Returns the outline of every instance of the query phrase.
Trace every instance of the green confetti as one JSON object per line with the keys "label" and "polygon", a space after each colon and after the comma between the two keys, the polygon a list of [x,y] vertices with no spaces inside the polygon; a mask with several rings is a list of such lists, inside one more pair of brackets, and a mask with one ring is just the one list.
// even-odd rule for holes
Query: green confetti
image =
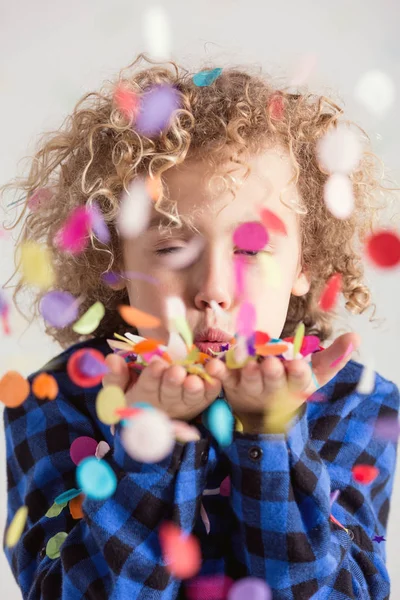
{"label": "green confetti", "polygon": [[46,517],[51,518],[58,516],[67,505],[67,502],[61,504],[55,503],[49,508],[45,515]]}
{"label": "green confetti", "polygon": [[51,559],[55,559],[60,557],[60,548],[68,536],[67,532],[60,532],[48,540],[46,547],[46,555]]}
{"label": "green confetti", "polygon": [[305,327],[304,323],[301,322],[296,329],[296,330],[293,343],[293,358],[296,358],[297,354],[300,352],[302,345],[304,337],[305,331]]}
{"label": "green confetti", "polygon": [[181,316],[174,319],[173,324],[176,331],[180,334],[188,348],[191,349],[193,345],[193,335],[185,316]]}
{"label": "green confetti", "polygon": [[79,334],[83,335],[87,335],[92,333],[97,328],[105,314],[105,310],[104,306],[101,302],[97,301],[87,310],[84,314],[72,327],[73,331]]}

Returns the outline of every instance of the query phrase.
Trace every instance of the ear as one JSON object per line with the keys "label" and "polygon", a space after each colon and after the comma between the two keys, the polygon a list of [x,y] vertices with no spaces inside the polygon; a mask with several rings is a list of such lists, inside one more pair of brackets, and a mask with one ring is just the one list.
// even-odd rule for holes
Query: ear
{"label": "ear", "polygon": [[309,292],[310,288],[310,278],[308,273],[300,266],[295,280],[291,291],[292,295],[297,296],[303,296]]}

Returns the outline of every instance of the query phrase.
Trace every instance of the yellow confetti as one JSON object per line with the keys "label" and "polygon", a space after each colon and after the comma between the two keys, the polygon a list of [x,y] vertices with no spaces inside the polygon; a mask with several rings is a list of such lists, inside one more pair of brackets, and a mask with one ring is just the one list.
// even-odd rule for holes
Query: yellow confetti
{"label": "yellow confetti", "polygon": [[249,362],[250,358],[251,357],[247,357],[245,361],[243,362],[238,363],[236,360],[235,353],[235,347],[233,347],[228,350],[225,354],[226,366],[230,369],[239,369],[243,367]]}
{"label": "yellow confetti", "polygon": [[204,369],[199,366],[195,365],[190,365],[186,367],[186,369],[189,374],[193,374],[197,375],[209,383],[212,384],[214,380],[213,379]]}
{"label": "yellow confetti", "polygon": [[51,263],[50,254],[49,250],[45,247],[34,242],[24,242],[21,247],[21,268],[24,281],[29,284],[36,285],[42,289],[48,289],[54,284],[54,275]]}
{"label": "yellow confetti", "polygon": [[305,327],[304,323],[301,322],[297,327],[296,329],[294,338],[293,343],[293,358],[296,358],[301,349],[304,337],[305,331]]}
{"label": "yellow confetti", "polygon": [[263,272],[263,277],[270,286],[276,289],[280,287],[282,279],[281,272],[278,264],[275,257],[270,254],[266,253],[260,255],[261,265]]}
{"label": "yellow confetti", "polygon": [[120,420],[120,418],[116,411],[127,406],[125,395],[120,387],[113,385],[109,385],[102,389],[97,396],[96,401],[96,410],[98,418],[104,423],[108,425],[117,424]]}
{"label": "yellow confetti", "polygon": [[13,518],[7,531],[5,539],[5,543],[8,548],[12,547],[16,545],[20,538],[25,527],[28,515],[28,508],[25,506],[23,506],[18,509]]}
{"label": "yellow confetti", "polygon": [[105,310],[104,306],[101,302],[97,301],[87,310],[84,314],[72,327],[73,331],[77,333],[82,335],[86,335],[91,333],[97,328],[105,314]]}

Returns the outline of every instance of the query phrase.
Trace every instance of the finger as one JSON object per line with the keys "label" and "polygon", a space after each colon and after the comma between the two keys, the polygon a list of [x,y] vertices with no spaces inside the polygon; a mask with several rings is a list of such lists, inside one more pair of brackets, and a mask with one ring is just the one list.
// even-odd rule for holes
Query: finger
{"label": "finger", "polygon": [[286,387],[286,376],[284,367],[281,361],[276,357],[272,356],[268,356],[261,362],[261,369],[263,380],[265,394],[271,394]]}
{"label": "finger", "polygon": [[213,359],[207,363],[205,367],[208,374],[215,378],[217,378],[226,389],[233,388],[238,385],[240,380],[239,369],[229,369],[223,361],[219,359]]}
{"label": "finger", "polygon": [[194,374],[190,374],[184,379],[183,386],[183,403],[187,406],[191,408],[195,406],[199,406],[199,413],[204,408],[202,408],[205,403],[204,384],[200,377]]}
{"label": "finger", "polygon": [[[205,396],[206,407],[217,398],[221,391],[222,387],[221,381],[224,368],[226,368],[224,363],[219,359],[214,359],[205,365],[205,369],[208,375],[212,376],[212,382],[204,380]],[[217,364],[215,366],[211,365],[214,360]]]}
{"label": "finger", "polygon": [[159,400],[160,387],[163,374],[169,367],[169,362],[159,358],[152,362],[146,367],[145,367],[141,373],[137,383],[138,397],[142,392],[144,396],[153,397]]}
{"label": "finger", "polygon": [[353,351],[360,346],[361,340],[357,333],[348,333],[342,335],[335,340],[327,349],[317,352],[312,355],[312,368],[319,386],[323,386],[335,376],[347,363],[351,358]]}
{"label": "finger", "polygon": [[116,385],[125,391],[128,386],[130,379],[129,367],[125,361],[122,357],[116,354],[108,354],[105,359],[106,366],[109,368],[109,372],[105,375],[102,381],[102,386]]}
{"label": "finger", "polygon": [[241,373],[241,377],[240,384],[246,392],[246,394],[253,396],[261,396],[263,392],[264,386],[263,376],[259,365],[255,361],[251,361],[242,368]]}
{"label": "finger", "polygon": [[289,391],[295,393],[299,393],[304,391],[309,387],[312,382],[312,374],[310,366],[302,359],[297,359],[289,361],[284,364],[287,377],[287,383]]}
{"label": "finger", "polygon": [[162,378],[160,389],[160,402],[165,410],[174,403],[181,401],[183,402],[183,383],[187,375],[186,369],[179,365],[173,365],[164,371]]}

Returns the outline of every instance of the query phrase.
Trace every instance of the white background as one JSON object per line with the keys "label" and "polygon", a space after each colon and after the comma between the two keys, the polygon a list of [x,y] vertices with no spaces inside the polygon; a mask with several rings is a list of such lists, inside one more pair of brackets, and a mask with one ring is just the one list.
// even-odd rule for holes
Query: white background
{"label": "white background", "polygon": [[[393,80],[400,95],[400,50],[398,30],[400,12],[398,0],[335,0],[300,0],[169,0],[163,3],[169,16],[173,41],[173,56],[186,66],[197,66],[214,58],[215,65],[258,63],[275,74],[290,76],[297,72],[301,61],[306,55],[317,55],[316,68],[309,78],[309,85],[318,93],[332,94],[344,102],[350,117],[360,122],[372,137],[375,149],[383,158],[393,177],[400,179],[399,148],[400,114],[398,101],[381,119],[372,115],[355,100],[354,91],[356,81],[365,71],[375,68],[385,71]],[[57,129],[82,94],[98,87],[104,79],[111,79],[120,68],[132,62],[137,53],[145,49],[142,28],[142,15],[152,2],[112,0],[34,0],[0,0],[0,103],[1,139],[0,184],[21,173],[25,164],[18,161],[31,153],[37,136],[45,130]],[[372,328],[365,316],[343,322],[361,333],[363,340],[361,359],[373,356],[377,371],[400,385],[400,366],[399,269],[382,274],[369,269],[368,276],[382,323]],[[13,367],[26,375],[39,367],[59,350],[36,325],[26,330],[23,320],[14,312],[12,316],[13,337],[0,337],[0,376]],[[399,541],[400,519],[397,507],[400,499],[400,476],[398,472],[392,504],[387,546],[393,598],[400,598]],[[7,600],[13,600],[21,597],[2,552],[0,558],[0,588]],[[0,284],[5,282],[12,271],[13,240],[2,237],[0,241]],[[4,527],[6,506],[4,435],[0,432],[0,528]]]}

